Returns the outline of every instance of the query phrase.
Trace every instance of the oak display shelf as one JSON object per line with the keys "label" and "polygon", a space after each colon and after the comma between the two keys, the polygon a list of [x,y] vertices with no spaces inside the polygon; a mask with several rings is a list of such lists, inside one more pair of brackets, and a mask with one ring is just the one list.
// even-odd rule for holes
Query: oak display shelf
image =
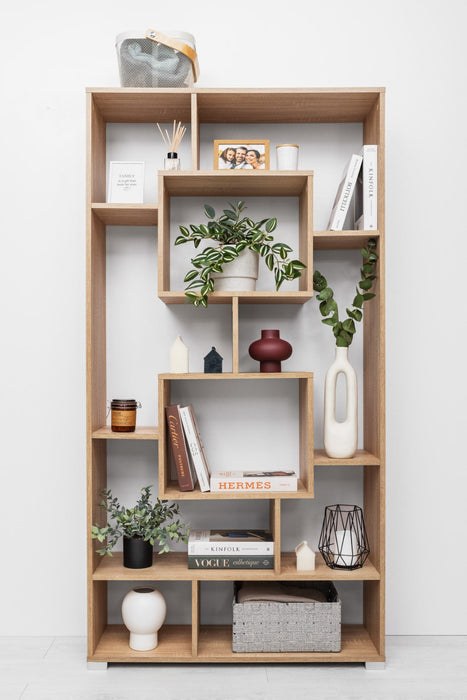
{"label": "oak display shelf", "polygon": [[198,639],[193,640],[191,626],[164,625],[158,633],[159,644],[156,649],[146,652],[135,652],[128,647],[128,632],[123,625],[108,625],[104,630],[93,656],[88,660],[95,661],[154,663],[214,663],[241,663],[294,662],[298,663],[311,662],[328,663],[345,662],[384,661],[384,657],[379,654],[366,628],[362,625],[342,625],[342,648],[340,652],[237,653],[232,651],[232,627],[228,625],[200,625]]}
{"label": "oak display shelf", "polygon": [[[384,223],[384,88],[212,89],[93,88],[87,90],[87,486],[88,581],[88,660],[92,662],[208,663],[295,662],[384,662],[385,630],[385,350],[384,321],[385,284]],[[158,297],[165,304],[185,304],[185,291],[170,287],[171,226],[170,211],[173,197],[293,197],[298,201],[298,243],[295,254],[308,265],[295,291],[214,292],[209,303],[230,305],[232,312],[232,372],[220,374],[160,374],[158,378],[158,426],[137,427],[134,433],[113,433],[106,423],[106,226],[157,226],[158,264]],[[330,459],[322,449],[313,450],[313,375],[309,372],[287,372],[270,375],[240,371],[239,324],[242,304],[304,304],[312,298],[313,250],[359,250],[371,237],[376,239],[379,256],[378,277],[374,286],[375,297],[365,310],[363,324],[363,379],[360,399],[363,405],[363,448],[350,459]],[[116,552],[111,558],[98,555],[90,535],[91,523],[105,524],[105,515],[99,507],[101,490],[107,486],[107,440],[149,440],[158,442],[159,497],[179,501],[247,500],[253,509],[255,499],[269,501],[269,524],[275,544],[274,570],[188,570],[186,551],[155,556],[152,568],[137,570],[123,568],[122,553]],[[297,384],[299,476],[297,492],[211,493],[181,492],[171,473],[165,422],[165,407],[170,403],[172,386],[188,381],[293,381]],[[202,124],[279,124],[362,123],[364,144],[378,144],[378,231],[316,231],[313,222],[313,171],[291,171],[233,172],[200,170],[200,125]],[[232,581],[237,580],[323,580],[361,582],[363,601],[363,624],[342,626],[342,651],[338,653],[232,653],[232,626],[202,626],[200,603],[204,581]],[[315,572],[296,571],[295,552],[281,552],[283,500],[314,498],[314,466],[363,467],[363,505],[371,555],[361,569],[350,571],[329,569],[318,554]],[[187,124],[187,137],[191,138],[191,171],[158,171],[158,203],[132,204],[106,204],[106,123],[168,123],[175,119]],[[123,626],[107,624],[108,587],[117,581],[191,581],[191,625],[164,625],[159,633],[159,647],[149,652],[135,652],[128,647],[128,632]]]}
{"label": "oak display shelf", "polygon": [[135,431],[133,432],[113,432],[110,426],[104,426],[93,431],[92,436],[95,439],[102,439],[106,440],[110,439],[123,440],[152,440],[157,441],[159,436],[158,428],[154,426],[136,426]]}
{"label": "oak display shelf", "polygon": [[171,552],[162,555],[154,554],[152,567],[136,570],[123,567],[123,552],[115,552],[111,557],[103,556],[92,576],[94,581],[133,581],[204,580],[210,581],[223,580],[274,580],[291,581],[295,580],[374,581],[380,580],[380,574],[369,559],[362,568],[350,571],[331,569],[326,566],[321,554],[317,553],[315,571],[309,572],[296,570],[296,556],[294,552],[282,552],[280,558],[280,570],[277,574],[271,569],[262,570],[234,569],[219,570],[187,569],[187,552]]}

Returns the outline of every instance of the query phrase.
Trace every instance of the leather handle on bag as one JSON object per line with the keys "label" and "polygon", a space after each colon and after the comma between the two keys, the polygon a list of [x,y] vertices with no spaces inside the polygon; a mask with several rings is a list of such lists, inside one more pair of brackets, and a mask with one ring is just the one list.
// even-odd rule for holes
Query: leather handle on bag
{"label": "leather handle on bag", "polygon": [[196,51],[190,46],[179,40],[168,36],[154,30],[148,29],[145,37],[182,53],[190,59],[192,63],[194,75],[194,82],[197,82],[199,74],[199,65]]}

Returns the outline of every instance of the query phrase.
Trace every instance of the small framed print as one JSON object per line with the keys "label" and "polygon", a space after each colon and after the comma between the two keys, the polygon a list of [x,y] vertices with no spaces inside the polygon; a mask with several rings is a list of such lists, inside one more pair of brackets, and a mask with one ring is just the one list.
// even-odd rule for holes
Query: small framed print
{"label": "small framed print", "polygon": [[144,191],[144,169],[145,163],[142,161],[110,161],[109,170],[108,192],[107,203],[143,203]]}
{"label": "small framed print", "polygon": [[269,170],[270,165],[269,150],[269,140],[224,140],[214,140],[214,170],[243,170],[247,171],[256,170]]}

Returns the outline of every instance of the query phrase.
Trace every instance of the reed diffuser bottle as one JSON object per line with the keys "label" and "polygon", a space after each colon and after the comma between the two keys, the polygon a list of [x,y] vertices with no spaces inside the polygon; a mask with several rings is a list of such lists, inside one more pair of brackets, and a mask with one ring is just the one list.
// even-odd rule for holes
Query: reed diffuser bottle
{"label": "reed diffuser bottle", "polygon": [[180,160],[178,156],[178,149],[187,128],[179,122],[177,123],[174,119],[172,131],[172,136],[165,128],[165,135],[158,123],[157,126],[162,137],[164,143],[168,150],[167,156],[164,160],[164,170],[180,170]]}

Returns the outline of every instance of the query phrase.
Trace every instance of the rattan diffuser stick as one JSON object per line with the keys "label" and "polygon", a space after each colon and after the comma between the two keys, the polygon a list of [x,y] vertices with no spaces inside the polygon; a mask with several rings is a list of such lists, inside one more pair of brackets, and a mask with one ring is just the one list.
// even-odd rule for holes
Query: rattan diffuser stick
{"label": "rattan diffuser stick", "polygon": [[186,131],[186,127],[180,122],[177,123],[174,119],[172,130],[172,134],[171,136],[166,128],[164,134],[158,122],[157,126],[162,137],[164,143],[167,148],[169,153],[177,153],[181,142]]}

